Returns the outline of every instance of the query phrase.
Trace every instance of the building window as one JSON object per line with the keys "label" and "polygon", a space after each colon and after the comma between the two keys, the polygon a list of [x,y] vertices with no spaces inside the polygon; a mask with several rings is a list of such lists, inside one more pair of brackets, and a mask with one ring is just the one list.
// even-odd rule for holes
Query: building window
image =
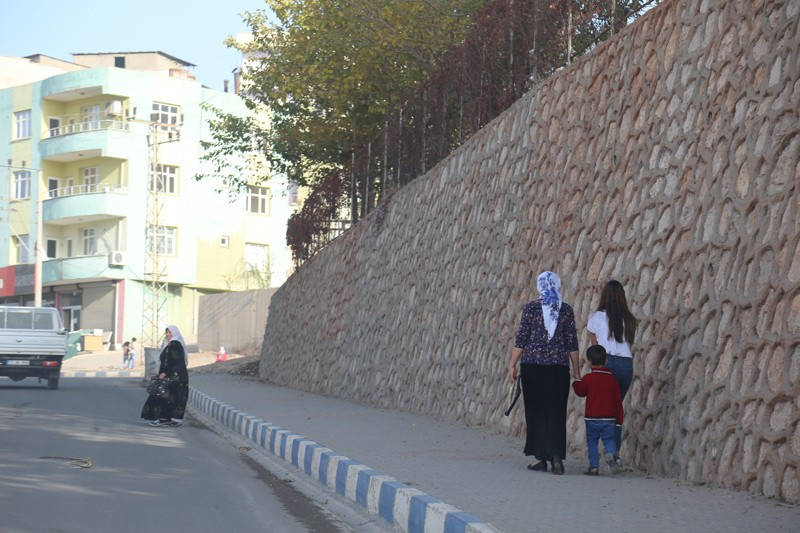
{"label": "building window", "polygon": [[220,247],[227,248],[229,247],[229,244],[230,240],[228,235],[221,235],[220,238]]}
{"label": "building window", "polygon": [[254,186],[248,186],[248,199],[247,208],[248,212],[252,213],[268,215],[270,214],[270,207],[271,193],[270,188]]}
{"label": "building window", "polygon": [[244,260],[246,271],[263,272],[268,272],[268,246],[261,244],[245,243]]}
{"label": "building window", "polygon": [[46,239],[46,259],[56,259],[57,255],[58,241],[55,239]]}
{"label": "building window", "polygon": [[180,107],[175,105],[163,103],[155,102],[152,105],[151,122],[156,123],[162,131],[177,131],[179,123]]}
{"label": "building window", "polygon": [[14,199],[26,199],[31,197],[31,171],[25,170],[20,171],[16,171],[13,173],[14,179]]}
{"label": "building window", "polygon": [[95,255],[97,252],[97,239],[96,232],[95,228],[86,228],[82,230],[83,238],[83,255]]}
{"label": "building window", "polygon": [[29,235],[21,235],[13,237],[16,253],[16,264],[23,264],[28,263],[30,255],[29,242]]}
{"label": "building window", "polygon": [[66,257],[72,257],[73,255],[73,240],[71,239],[67,239],[66,242]]}
{"label": "building window", "polygon": [[176,237],[177,229],[173,227],[157,226],[149,226],[147,236],[147,248],[149,252],[162,255],[175,256],[176,246]]}
{"label": "building window", "polygon": [[171,165],[159,165],[161,164],[155,166],[155,170],[151,173],[150,188],[151,191],[157,190],[159,192],[171,194],[177,194],[177,187],[178,167]]}
{"label": "building window", "polygon": [[15,139],[31,138],[31,110],[25,110],[14,113],[15,131]]}
{"label": "building window", "polygon": [[82,130],[95,130],[100,128],[100,104],[80,108],[81,109],[81,114]]}
{"label": "building window", "polygon": [[288,198],[289,206],[294,207],[298,205],[299,201],[299,186],[297,182],[291,181],[290,180],[288,190]]}
{"label": "building window", "polygon": [[115,56],[114,59],[114,66],[118,68],[125,68],[126,64],[126,58],[123,56]]}
{"label": "building window", "polygon": [[80,169],[82,173],[83,179],[83,188],[82,193],[97,192],[98,188],[98,167],[88,167]]}

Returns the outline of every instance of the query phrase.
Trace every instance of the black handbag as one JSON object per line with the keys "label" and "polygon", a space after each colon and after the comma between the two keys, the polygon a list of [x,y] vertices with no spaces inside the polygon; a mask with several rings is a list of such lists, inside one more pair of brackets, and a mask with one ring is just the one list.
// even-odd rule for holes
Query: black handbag
{"label": "black handbag", "polygon": [[169,386],[170,382],[167,380],[161,379],[155,375],[151,380],[147,388],[148,395],[163,399],[167,399],[170,393]]}

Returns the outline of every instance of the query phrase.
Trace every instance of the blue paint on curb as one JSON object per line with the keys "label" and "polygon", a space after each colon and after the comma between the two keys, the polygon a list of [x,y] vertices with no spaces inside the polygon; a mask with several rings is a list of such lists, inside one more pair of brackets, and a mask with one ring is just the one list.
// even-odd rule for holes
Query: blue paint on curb
{"label": "blue paint on curb", "polygon": [[465,512],[451,512],[446,515],[444,525],[444,533],[466,533],[467,525],[473,523],[479,523],[482,521],[473,515]]}
{"label": "blue paint on curb", "polygon": [[331,456],[335,455],[334,452],[327,451],[322,453],[320,457],[319,472],[319,481],[323,484],[327,485],[327,474],[330,458]]}
{"label": "blue paint on curb", "polygon": [[409,514],[408,533],[424,533],[425,525],[425,516],[428,505],[432,503],[439,503],[439,500],[427,495],[421,495],[412,496]]}
{"label": "blue paint on curb", "polygon": [[384,482],[381,486],[379,497],[379,515],[389,523],[394,525],[394,507],[397,489],[404,488],[405,484],[395,481],[391,481],[387,482]]}
{"label": "blue paint on curb", "polygon": [[367,506],[367,498],[370,480],[374,476],[380,475],[378,471],[369,469],[371,470],[363,470],[358,473],[356,485],[356,502],[365,507]]}
{"label": "blue paint on curb", "polygon": [[303,469],[306,474],[310,476],[312,475],[313,455],[314,450],[319,448],[323,448],[323,446],[316,444],[307,445],[305,453]]}
{"label": "blue paint on curb", "polygon": [[340,460],[337,466],[336,479],[335,481],[336,491],[344,496],[346,492],[346,485],[349,466],[359,464],[355,461],[350,459]]}

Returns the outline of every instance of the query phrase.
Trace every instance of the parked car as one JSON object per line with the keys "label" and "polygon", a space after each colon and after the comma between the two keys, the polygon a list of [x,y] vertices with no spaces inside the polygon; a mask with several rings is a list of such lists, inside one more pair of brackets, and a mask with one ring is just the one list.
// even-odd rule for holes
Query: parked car
{"label": "parked car", "polygon": [[67,347],[67,333],[62,325],[59,313],[55,308],[47,308],[0,306],[0,375],[17,382],[29,376],[47,380],[48,388],[55,391],[58,387],[62,363]]}

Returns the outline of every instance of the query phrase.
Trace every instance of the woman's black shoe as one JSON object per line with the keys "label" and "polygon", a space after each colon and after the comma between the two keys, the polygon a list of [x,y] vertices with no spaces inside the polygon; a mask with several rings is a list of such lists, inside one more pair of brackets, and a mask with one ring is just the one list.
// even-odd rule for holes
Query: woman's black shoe
{"label": "woman's black shoe", "polygon": [[562,460],[560,456],[555,455],[552,460],[552,473],[558,475],[564,475],[564,468]]}
{"label": "woman's black shoe", "polygon": [[546,461],[541,461],[535,464],[531,464],[527,466],[527,469],[534,471],[539,471],[546,472],[548,468],[547,463]]}

